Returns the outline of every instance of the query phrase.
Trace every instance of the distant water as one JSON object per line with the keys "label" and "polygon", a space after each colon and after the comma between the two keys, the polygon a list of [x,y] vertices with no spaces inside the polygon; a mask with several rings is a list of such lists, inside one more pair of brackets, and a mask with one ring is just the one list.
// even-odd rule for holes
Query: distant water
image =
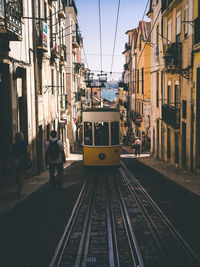
{"label": "distant water", "polygon": [[101,92],[101,96],[106,99],[112,102],[113,102],[113,100],[117,97],[118,89],[109,89],[111,90],[106,89],[102,89]]}

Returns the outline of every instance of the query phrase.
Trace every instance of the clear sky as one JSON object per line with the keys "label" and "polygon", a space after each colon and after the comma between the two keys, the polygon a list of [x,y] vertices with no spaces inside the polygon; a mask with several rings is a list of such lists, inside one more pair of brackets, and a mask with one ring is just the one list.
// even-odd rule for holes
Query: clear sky
{"label": "clear sky", "polygon": [[[75,0],[78,11],[78,21],[83,39],[84,49],[88,65],[87,67],[96,74],[101,71],[100,48],[99,12],[98,0]],[[115,49],[115,53],[112,70],[113,73],[111,79],[118,80],[123,72],[124,56],[122,55],[127,39],[126,31],[138,27],[138,22],[142,19],[145,8],[148,0],[121,0],[120,4],[117,34]],[[115,30],[117,17],[118,0],[100,0],[101,11],[101,22],[102,44],[102,70],[109,73],[111,72],[112,58],[114,43]],[[110,73],[108,74],[108,80],[110,80]],[[149,19],[145,16],[145,20]]]}

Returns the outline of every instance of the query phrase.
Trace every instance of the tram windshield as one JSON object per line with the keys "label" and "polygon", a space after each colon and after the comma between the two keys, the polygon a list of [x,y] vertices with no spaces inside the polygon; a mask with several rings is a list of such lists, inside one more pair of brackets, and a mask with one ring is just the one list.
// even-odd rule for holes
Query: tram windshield
{"label": "tram windshield", "polygon": [[92,123],[90,122],[84,122],[84,144],[87,145],[92,145]]}
{"label": "tram windshield", "polygon": [[111,122],[111,145],[118,145],[119,143],[119,122],[115,121],[117,122]]}
{"label": "tram windshield", "polygon": [[95,146],[108,146],[109,144],[109,126],[108,122],[97,122],[99,123],[94,123],[94,130],[95,142]]}

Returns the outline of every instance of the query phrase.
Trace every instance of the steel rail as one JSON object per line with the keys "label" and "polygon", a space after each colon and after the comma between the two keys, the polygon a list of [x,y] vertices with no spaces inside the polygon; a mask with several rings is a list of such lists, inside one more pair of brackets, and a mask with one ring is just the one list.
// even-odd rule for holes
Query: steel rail
{"label": "steel rail", "polygon": [[118,251],[118,247],[116,234],[116,230],[114,220],[113,208],[110,194],[111,188],[111,179],[110,174],[107,180],[107,219],[108,235],[109,253],[110,267],[114,267],[116,266],[120,267],[120,264]]}
{"label": "steel rail", "polygon": [[[153,220],[152,218],[142,204],[137,195],[137,194],[128,180],[125,173],[123,171],[121,167],[119,170],[127,185],[137,205],[140,209],[141,213],[142,213],[147,224],[153,236],[156,243],[161,250],[163,255],[163,258],[164,256],[167,263],[168,261],[169,266],[172,266],[173,262],[169,262],[169,254],[167,258],[166,255],[166,251],[168,251],[168,248],[164,241],[160,236],[158,233],[156,225]],[[163,246],[166,249],[164,250],[163,251]]]}
{"label": "steel rail", "polygon": [[187,253],[193,261],[194,260],[198,265],[196,266],[200,266],[200,260],[195,253],[190,247],[186,241],[185,241],[181,235],[176,229],[165,215],[161,210],[156,204],[146,191],[138,181],[137,179],[127,167],[124,163],[125,162],[121,162],[121,166],[125,169],[128,174],[132,179],[137,186],[139,187],[141,192],[142,192],[146,199],[154,210],[155,210],[160,217],[165,223],[171,233],[176,239],[179,243],[186,251]]}
{"label": "steel rail", "polygon": [[127,234],[127,238],[128,240],[131,253],[133,262],[135,267],[144,267],[144,264],[140,250],[137,242],[135,234],[133,230],[130,218],[124,201],[123,198],[122,193],[117,180],[115,180],[114,183],[115,188],[118,195],[119,203],[122,216],[124,223],[125,229]]}
{"label": "steel rail", "polygon": [[92,219],[92,211],[94,207],[94,199],[96,191],[96,184],[93,180],[93,190],[91,195],[90,196],[87,212],[85,219],[83,230],[79,247],[76,259],[75,264],[74,266],[76,267],[80,266],[85,267],[87,262],[87,258],[89,245],[91,231]]}
{"label": "steel rail", "polygon": [[72,213],[62,236],[56,248],[54,255],[50,264],[49,267],[54,267],[59,266],[63,253],[68,241],[73,227],[77,217],[79,211],[85,194],[88,183],[88,178],[87,178],[83,185],[78,197],[78,198],[72,211]]}

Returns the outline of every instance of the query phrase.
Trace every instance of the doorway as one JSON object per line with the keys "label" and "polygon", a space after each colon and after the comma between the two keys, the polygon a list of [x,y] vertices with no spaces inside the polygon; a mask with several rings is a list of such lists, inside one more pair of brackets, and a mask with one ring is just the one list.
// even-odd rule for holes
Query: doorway
{"label": "doorway", "polygon": [[0,90],[1,94],[0,101],[1,126],[0,137],[0,148],[1,146],[0,153],[0,184],[1,184],[7,180],[8,180],[8,178],[12,176],[12,171],[10,157],[10,150],[12,143],[12,114],[11,97],[10,80],[9,69],[9,65],[0,63]]}

